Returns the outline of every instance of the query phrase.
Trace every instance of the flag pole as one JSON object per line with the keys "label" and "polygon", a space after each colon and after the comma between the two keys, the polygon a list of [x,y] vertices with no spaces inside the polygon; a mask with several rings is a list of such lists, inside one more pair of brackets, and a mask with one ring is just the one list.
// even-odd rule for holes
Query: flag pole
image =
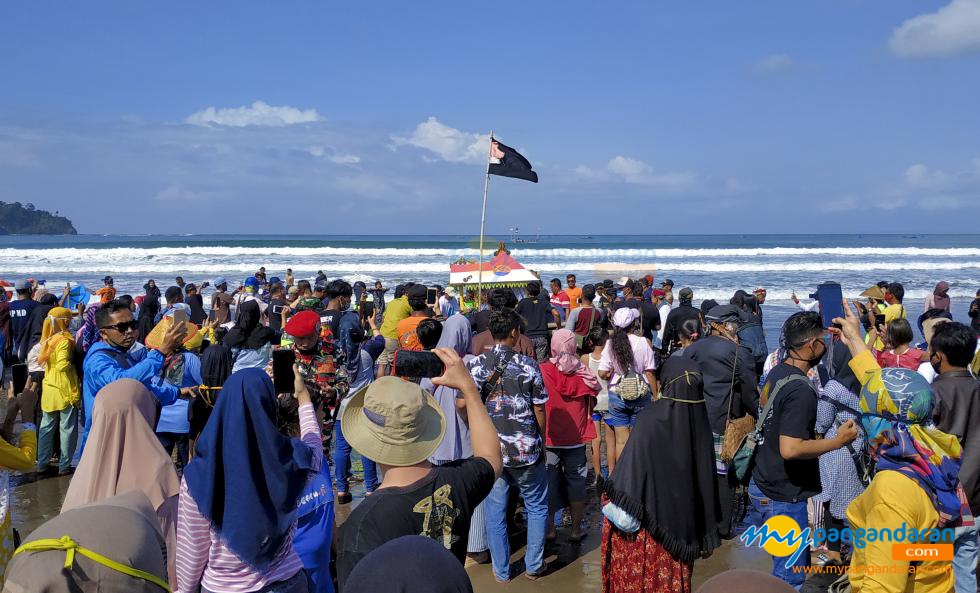
{"label": "flag pole", "polygon": [[480,235],[479,246],[478,288],[477,302],[478,310],[482,303],[483,296],[482,287],[482,272],[484,241],[485,220],[489,181],[489,172],[492,154],[493,132],[491,129],[488,144],[488,149],[487,164],[485,176],[485,183],[482,206]]}

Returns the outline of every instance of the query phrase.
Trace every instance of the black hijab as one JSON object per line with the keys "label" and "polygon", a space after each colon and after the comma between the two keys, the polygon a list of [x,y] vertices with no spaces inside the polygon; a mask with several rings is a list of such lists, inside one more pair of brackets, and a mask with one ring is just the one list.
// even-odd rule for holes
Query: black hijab
{"label": "black hijab", "polygon": [[189,306],[190,310],[189,320],[196,325],[201,325],[208,319],[208,315],[203,306],[203,295],[199,294],[189,295],[185,297],[184,302]]}
{"label": "black hijab", "polygon": [[231,348],[258,349],[273,341],[276,335],[274,331],[261,324],[261,311],[257,301],[249,300],[239,305],[237,313],[236,324],[228,333],[223,342],[226,347]]}
{"label": "black hijab", "polygon": [[144,298],[140,306],[138,321],[138,330],[139,334],[138,338],[141,343],[145,344],[146,338],[153,329],[155,325],[156,316],[160,311],[160,303],[158,297],[148,294]]}
{"label": "black hijab", "polygon": [[861,392],[861,385],[848,363],[851,359],[851,355],[846,345],[839,341],[832,339],[829,343],[829,353],[825,360],[829,360],[830,364],[828,369],[829,379],[835,380],[852,393],[859,396]]}
{"label": "black hijab", "polygon": [[31,348],[40,341],[42,335],[44,322],[51,310],[58,306],[58,298],[54,295],[49,293],[44,295],[39,299],[38,304],[31,312],[22,335],[20,356],[21,360],[25,360]]}
{"label": "black hijab", "polygon": [[674,557],[686,562],[706,557],[721,544],[718,530],[721,514],[716,482],[713,439],[704,402],[703,384],[698,362],[676,353],[666,361],[661,374],[662,395],[638,415],[637,423],[611,477],[606,484],[606,494],[612,502],[639,520],[644,529]]}
{"label": "black hijab", "polygon": [[349,574],[346,583],[357,583],[357,589],[377,593],[473,593],[473,588],[468,575],[458,560],[438,542],[428,537],[416,535],[405,535],[389,541],[367,553]]}

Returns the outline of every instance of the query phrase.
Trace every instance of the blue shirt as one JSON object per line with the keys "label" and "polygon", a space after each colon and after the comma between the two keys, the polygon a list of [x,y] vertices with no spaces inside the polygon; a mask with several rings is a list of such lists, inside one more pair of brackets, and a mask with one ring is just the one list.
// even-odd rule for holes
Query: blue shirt
{"label": "blue shirt", "polygon": [[[168,433],[185,434],[190,432],[190,424],[188,418],[189,400],[179,398],[172,403],[162,407],[156,429],[157,433]],[[196,387],[203,383],[200,375],[201,365],[199,357],[193,353],[183,352],[183,373],[179,387]],[[153,378],[154,385],[173,384],[169,378],[165,379],[159,375]]]}
{"label": "blue shirt", "polygon": [[297,503],[297,527],[292,546],[300,558],[313,586],[309,593],[334,593],[329,567],[334,519],[334,497],[329,464],[324,461],[319,472],[311,472],[307,483]]}
{"label": "blue shirt", "polygon": [[153,379],[160,374],[165,361],[164,357],[159,351],[142,349],[136,353],[132,351],[124,352],[105,342],[99,342],[91,346],[84,360],[83,402],[85,413],[85,424],[79,449],[83,451],[91,426],[93,409],[97,393],[108,384],[119,379],[128,378],[139,381],[164,405],[173,403],[179,395],[179,388],[167,383],[153,385]]}

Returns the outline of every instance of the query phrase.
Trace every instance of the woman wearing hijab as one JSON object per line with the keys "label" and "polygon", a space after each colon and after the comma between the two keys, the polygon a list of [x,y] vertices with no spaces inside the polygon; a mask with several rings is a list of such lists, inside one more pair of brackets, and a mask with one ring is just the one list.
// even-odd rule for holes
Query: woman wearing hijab
{"label": "woman wearing hijab", "polygon": [[926,297],[924,307],[924,311],[928,311],[934,309],[949,312],[951,309],[951,301],[948,293],[950,286],[948,282],[940,281],[935,287],[933,292]]}
{"label": "woman wearing hijab", "polygon": [[142,344],[146,344],[146,339],[156,325],[161,306],[158,298],[148,294],[144,298],[140,307],[139,314],[137,319],[138,325],[138,336],[137,340]]}
{"label": "woman wearing hijab", "polygon": [[80,349],[82,358],[92,345],[100,341],[101,337],[96,320],[96,314],[102,305],[94,304],[87,307],[84,314],[84,322],[76,337],[76,344]]}
{"label": "woman wearing hijab", "polygon": [[[859,476],[854,458],[855,453],[863,450],[863,437],[860,433],[856,440],[849,445],[821,455],[819,461],[822,491],[812,499],[814,503],[824,505],[824,528],[843,529],[847,508],[854,499],[864,491],[863,476]],[[832,378],[825,384],[819,397],[815,430],[826,438],[836,437],[838,427],[850,420],[860,421],[854,413],[859,407],[860,384],[848,365],[850,354],[845,344],[834,340],[828,356],[830,363],[829,373]],[[839,563],[841,559],[841,541],[828,542],[828,558],[831,563]]]}
{"label": "woman wearing hijab", "polygon": [[136,489],[146,495],[155,514],[159,529],[167,544],[168,560],[167,574],[170,582],[175,583],[175,532],[179,483],[172,460],[166,454],[154,432],[158,414],[157,399],[139,382],[132,379],[120,379],[109,384],[97,394],[92,413],[92,424],[88,439],[76,471],[68,488],[62,508],[63,512],[96,502]]}
{"label": "woman wearing hijab", "polygon": [[[862,387],[860,397],[861,424],[871,453],[876,462],[876,473],[867,489],[852,502],[847,510],[847,518],[852,529],[898,529],[917,530],[953,528],[959,526],[964,518],[973,519],[958,477],[962,447],[955,436],[940,431],[931,423],[936,399],[928,382],[915,371],[898,368],[881,369],[863,341],[859,321],[849,306],[845,306],[846,319],[834,319],[841,329],[830,330],[840,336],[852,354],[849,365]],[[853,590],[906,591],[916,593],[948,592],[954,590],[954,575],[946,561],[917,560],[918,570],[910,570],[910,562],[892,558],[892,542],[868,539],[863,547],[855,547],[851,567],[883,566],[888,568],[870,575],[854,569],[850,574],[850,583]]]}
{"label": "woman wearing hijab", "polygon": [[[442,410],[446,420],[446,429],[443,439],[429,460],[434,465],[445,465],[455,461],[473,458],[473,453],[462,395],[458,390],[444,386],[435,386],[429,378],[423,378],[420,385],[432,394]],[[470,321],[464,315],[457,313],[447,318],[443,325],[443,331],[436,348],[452,348],[466,362],[473,358],[471,354],[472,342],[472,331]],[[489,562],[489,544],[486,537],[484,506],[481,502],[475,509],[471,520],[467,551],[467,558],[477,563]]]}
{"label": "woman wearing hijab", "polygon": [[190,426],[189,438],[191,442],[191,448],[193,452],[193,443],[201,433],[206,425],[225,382],[232,373],[233,361],[230,350],[220,343],[213,343],[202,353],[200,366],[201,382],[198,396],[194,398],[190,404],[189,418]]}
{"label": "woman wearing hijab", "polygon": [[308,391],[301,379],[295,381],[295,396],[299,403],[301,440],[279,434],[276,422],[278,405],[272,382],[266,373],[259,369],[246,369],[233,374],[225,383],[210,420],[196,443],[194,458],[185,471],[181,487],[177,557],[178,570],[177,581],[179,591],[193,592],[200,587],[210,593],[274,590],[278,593],[306,593],[307,583],[301,560],[292,546],[296,525],[297,498],[304,489],[310,472],[319,472],[322,462],[320,430]]}
{"label": "woman wearing hijab", "polygon": [[168,593],[165,543],[155,519],[153,508],[145,495],[137,490],[64,512],[41,525],[27,538],[10,563],[2,593],[99,593],[103,592]]}
{"label": "woman wearing hijab", "polygon": [[238,308],[235,326],[229,330],[223,341],[224,345],[231,350],[234,361],[233,372],[249,368],[255,368],[264,369],[268,364],[271,357],[272,343],[276,337],[276,332],[261,324],[262,314],[258,302],[253,299],[245,301]]}
{"label": "woman wearing hijab", "polygon": [[[549,482],[549,514],[554,515],[558,510],[571,507],[572,528],[569,540],[576,544],[586,537],[581,528],[585,505],[587,468],[586,447],[596,436],[595,426],[590,420],[601,386],[597,377],[577,356],[575,333],[566,329],[560,329],[553,334],[550,345],[550,358],[540,365],[545,388],[549,396],[546,406],[546,453]],[[554,524],[551,520],[547,537],[552,541],[556,537]]]}
{"label": "woman wearing hijab", "polygon": [[[708,556],[721,544],[718,530],[721,514],[714,469],[714,444],[704,399],[702,378],[697,361],[682,355],[672,355],[665,363],[661,373],[662,391],[659,398],[641,412],[626,447],[606,485],[607,504],[603,509],[604,519],[601,550],[602,593],[691,593],[694,560]],[[658,452],[671,451],[670,455],[653,455]]]}
{"label": "woman wearing hijab", "polygon": [[430,538],[417,535],[409,535],[396,538],[370,552],[355,567],[348,578],[351,583],[357,583],[358,590],[374,593],[473,593],[473,588],[467,573],[457,560],[441,544]]}
{"label": "woman wearing hijab", "polygon": [[69,309],[58,307],[50,311],[43,326],[38,363],[45,368],[42,385],[41,400],[42,417],[38,437],[38,472],[45,472],[53,450],[54,429],[59,426],[60,435],[59,475],[66,475],[71,472],[71,464],[77,440],[77,419],[81,396],[80,382],[73,362],[75,342],[68,328],[72,315]]}

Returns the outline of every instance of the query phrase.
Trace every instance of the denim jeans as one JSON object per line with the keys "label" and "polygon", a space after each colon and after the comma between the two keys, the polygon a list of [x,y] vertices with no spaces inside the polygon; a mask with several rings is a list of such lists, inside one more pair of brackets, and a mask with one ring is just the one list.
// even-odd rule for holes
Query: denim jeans
{"label": "denim jeans", "polygon": [[519,489],[527,514],[527,546],[525,557],[527,574],[540,574],[544,569],[544,548],[548,517],[548,475],[543,453],[534,465],[516,468],[504,468],[502,475],[495,483],[489,496],[485,499],[486,527],[494,576],[499,581],[508,581],[510,577],[510,560],[511,554],[506,519],[509,487],[516,484]]}
{"label": "denim jeans", "polygon": [[38,433],[37,464],[37,470],[42,471],[46,469],[53,452],[53,432],[56,426],[59,428],[59,440],[60,444],[59,471],[67,471],[71,466],[72,459],[75,453],[78,434],[77,418],[78,412],[77,408],[70,406],[62,410],[53,412],[42,412],[42,418]]}
{"label": "denim jeans", "polygon": [[976,569],[978,557],[978,525],[966,527],[958,527],[954,529],[954,557],[952,561],[956,593],[976,593],[977,587]]}
{"label": "denim jeans", "polygon": [[[759,489],[753,479],[748,486],[748,494],[751,504],[745,522],[759,527],[770,518],[777,515],[784,515],[794,519],[801,529],[806,529],[808,525],[807,501],[803,500],[795,502],[781,502],[770,499]],[[808,548],[800,554],[793,566],[800,572],[794,572],[792,567],[786,567],[787,557],[772,557],[773,561],[772,575],[793,586],[798,592],[803,586],[806,576],[803,567],[810,567],[810,554]]]}
{"label": "denim jeans", "polygon": [[[340,421],[334,422],[335,436],[335,447],[333,456],[335,475],[334,483],[337,493],[349,493],[349,482],[351,474],[351,456],[352,448],[343,435]],[[376,463],[361,455],[364,472],[364,484],[367,492],[373,492],[379,485]]]}
{"label": "denim jeans", "polygon": [[162,432],[156,433],[159,441],[168,455],[172,457],[175,447],[177,451],[176,470],[180,474],[187,465],[189,461],[189,437],[187,433],[179,433]]}

